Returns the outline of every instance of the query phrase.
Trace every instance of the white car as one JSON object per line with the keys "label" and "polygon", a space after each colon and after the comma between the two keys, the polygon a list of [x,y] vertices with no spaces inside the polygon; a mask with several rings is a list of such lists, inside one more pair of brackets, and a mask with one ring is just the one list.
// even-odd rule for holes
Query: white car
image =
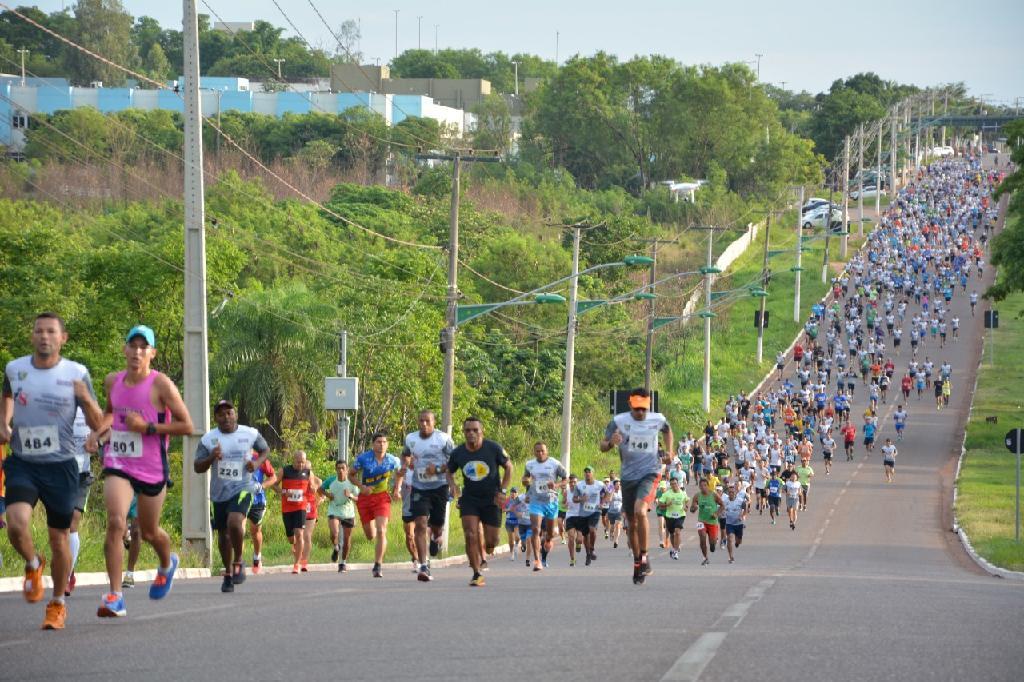
{"label": "white car", "polygon": [[801,213],[804,214],[810,211],[830,203],[829,200],[816,197],[812,197],[806,201],[801,210]]}
{"label": "white car", "polygon": [[[884,189],[879,192],[877,186],[873,185],[865,185],[864,187],[863,194],[864,198],[873,198],[877,195],[885,196],[886,194]],[[850,198],[857,201],[860,197],[860,191],[856,189],[850,192]]]}
{"label": "white car", "polygon": [[955,151],[952,147],[947,145],[948,146],[936,146],[930,150],[930,155],[938,157],[951,157],[955,155]]}
{"label": "white car", "polygon": [[[821,228],[825,227],[826,221],[826,217],[829,212],[827,204],[811,210],[804,214],[802,218],[802,224],[805,229],[814,228]],[[842,224],[842,211],[833,204],[830,221],[833,226]]]}

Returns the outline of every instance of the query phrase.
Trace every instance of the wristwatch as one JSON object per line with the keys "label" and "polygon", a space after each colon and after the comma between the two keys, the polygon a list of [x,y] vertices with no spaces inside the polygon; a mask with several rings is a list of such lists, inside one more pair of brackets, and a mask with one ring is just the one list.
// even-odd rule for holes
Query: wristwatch
{"label": "wristwatch", "polygon": [[156,429],[156,425],[153,423],[148,423],[147,426],[146,431],[146,435],[154,435],[157,433]]}
{"label": "wristwatch", "polygon": [[508,490],[505,488],[501,488],[500,492],[502,495],[506,495],[508,494]]}

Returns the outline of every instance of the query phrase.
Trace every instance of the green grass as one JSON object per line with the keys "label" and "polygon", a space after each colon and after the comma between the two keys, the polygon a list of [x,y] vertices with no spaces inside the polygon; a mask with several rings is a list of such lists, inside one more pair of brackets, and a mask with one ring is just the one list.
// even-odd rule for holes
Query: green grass
{"label": "green grass", "polygon": [[[1018,543],[1014,541],[1015,471],[1016,457],[1005,448],[1003,438],[1008,429],[1024,426],[1024,402],[1020,387],[1024,378],[1024,320],[1020,316],[1024,311],[1024,294],[1017,294],[994,306],[1000,311],[1000,328],[991,332],[981,366],[971,417],[967,428],[966,453],[958,482],[957,515],[960,523],[978,553],[993,564],[1009,570],[1024,571],[1024,542]],[[986,417],[997,416],[998,424],[987,423]],[[988,346],[994,341],[994,349]]]}

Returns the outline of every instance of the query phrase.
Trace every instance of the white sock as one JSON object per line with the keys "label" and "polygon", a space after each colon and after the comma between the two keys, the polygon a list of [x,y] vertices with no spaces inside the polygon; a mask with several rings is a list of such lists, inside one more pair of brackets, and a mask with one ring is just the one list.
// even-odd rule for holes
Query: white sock
{"label": "white sock", "polygon": [[28,569],[33,570],[37,570],[40,564],[39,560],[38,555],[32,558],[26,565]]}
{"label": "white sock", "polygon": [[71,563],[72,571],[76,564],[80,548],[80,537],[78,532],[70,532],[70,537]]}

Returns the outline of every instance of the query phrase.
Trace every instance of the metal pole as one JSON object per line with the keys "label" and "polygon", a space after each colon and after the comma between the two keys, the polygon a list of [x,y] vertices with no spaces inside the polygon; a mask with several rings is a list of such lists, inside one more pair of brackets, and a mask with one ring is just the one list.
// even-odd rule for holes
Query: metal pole
{"label": "metal pole", "polygon": [[[797,269],[795,273],[794,294],[794,304],[793,315],[794,322],[801,322],[801,316],[800,310],[801,304],[801,289],[802,243],[803,217],[801,212],[804,201],[804,187],[800,186],[800,200],[797,217],[798,218],[797,233],[796,264]],[[766,235],[766,245],[767,243],[767,233]],[[760,361],[760,352],[759,354],[759,363]]]}
{"label": "metal pole", "polygon": [[1015,541],[1019,543],[1020,541],[1021,522],[1020,501],[1021,475],[1021,465],[1022,443],[1024,440],[1018,432],[1016,455],[1016,488],[1015,511]]}
{"label": "metal pole", "polygon": [[445,346],[444,373],[442,391],[442,430],[450,435],[452,426],[455,361],[455,344],[457,328],[457,315],[458,293],[457,279],[459,232],[460,168],[460,154],[456,150],[453,155],[452,195],[451,199],[448,253],[449,258],[446,321],[446,327],[444,333]]}
{"label": "metal pole", "polygon": [[[653,341],[654,329],[655,301],[652,297],[649,301],[645,353],[645,364],[644,385],[646,390],[651,391],[651,381],[653,358]],[[658,240],[655,239],[652,245],[652,261],[649,271],[649,293],[654,293],[654,285],[656,278],[656,263],[658,247]]]}
{"label": "metal pole", "polygon": [[[760,365],[763,359],[763,343],[764,317],[766,309],[766,297],[762,296],[760,300],[760,319],[757,332],[757,341],[756,356],[757,364]],[[766,221],[762,276],[762,288],[767,289],[768,283],[768,260],[769,256],[768,252],[770,235],[771,215],[769,212]],[[797,246],[798,254],[800,247],[799,236]],[[798,277],[800,273],[796,273]]]}
{"label": "metal pole", "polygon": [[418,28],[417,39],[418,37],[417,46],[417,50],[422,50],[422,42],[421,38],[422,30],[422,23],[423,15],[417,17],[418,23]]}
{"label": "metal pole", "polygon": [[20,54],[21,64],[21,78],[20,83],[21,87],[25,87],[26,83],[26,68],[25,63],[26,55],[30,51],[26,49],[20,49],[16,51]]}
{"label": "metal pole", "polygon": [[574,226],[572,266],[572,278],[570,282],[570,289],[566,346],[564,391],[563,397],[561,441],[561,462],[566,471],[570,471],[571,459],[571,438],[574,371],[574,350],[577,319],[576,311],[578,292],[579,258],[581,237],[581,226]]}
{"label": "metal pole", "polygon": [[877,189],[875,202],[876,220],[880,222],[880,200],[883,182],[882,179],[882,138],[884,127],[884,119],[879,121],[878,126],[877,153],[876,180],[876,187]]}
{"label": "metal pole", "polygon": [[858,138],[859,142],[858,147],[858,174],[859,178],[858,191],[858,235],[863,238],[863,212],[864,208],[863,204],[864,182],[864,127],[861,123],[859,130]]}
{"label": "metal pole", "polygon": [[896,190],[896,165],[897,143],[898,107],[898,103],[893,110],[890,134],[890,187],[891,197],[895,198]]}
{"label": "metal pole", "polygon": [[[702,406],[705,413],[710,413],[710,381],[711,359],[711,320],[710,316],[704,316],[704,364]],[[709,269],[713,267],[713,230],[708,230],[708,236],[706,266]],[[706,312],[710,312],[711,300],[711,272],[707,271],[705,275],[705,288]]]}
{"label": "metal pole", "polygon": [[[849,195],[849,172],[850,150],[850,137],[846,136],[844,143],[843,168],[843,176],[842,230],[840,253],[840,257],[845,260],[847,256],[848,246],[848,235],[849,211],[848,207]],[[829,216],[829,221],[831,220],[831,216]]]}
{"label": "metal pole", "polygon": [[943,124],[941,127],[941,142],[942,146],[946,146],[946,132],[945,117],[948,112],[948,91],[944,95],[943,118]]}
{"label": "metal pole", "polygon": [[513,61],[515,72],[515,84],[514,93],[518,98],[519,94],[519,88],[518,69],[519,61]]}
{"label": "metal pole", "polygon": [[394,49],[396,59],[399,55],[398,46],[398,39],[399,17],[400,9],[393,10],[395,17],[395,39],[394,43],[395,45]]}
{"label": "metal pole", "polygon": [[[348,447],[350,420],[347,411],[340,411],[339,420],[338,445],[338,461],[347,462],[349,458]],[[339,355],[338,376],[343,377],[347,377],[347,330],[341,330],[339,340]]]}
{"label": "metal pole", "polygon": [[438,34],[439,26],[440,25],[436,24],[434,25],[435,31],[435,43],[434,54],[436,57],[438,50]]}
{"label": "metal pole", "polygon": [[826,221],[825,241],[821,279],[822,283],[827,283],[829,256],[830,237],[832,232],[831,220],[832,222],[834,173],[832,178],[829,182],[829,206]]}
{"label": "metal pole", "polygon": [[194,424],[194,433],[183,438],[182,487],[182,531],[183,549],[197,555],[203,565],[210,566],[212,543],[209,507],[209,473],[195,474],[189,455],[196,450],[200,438],[208,429],[210,421],[209,406],[208,351],[203,164],[202,153],[202,119],[199,86],[200,73],[199,62],[198,20],[195,0],[183,0],[184,96],[184,200],[185,218],[184,281],[184,401]]}

